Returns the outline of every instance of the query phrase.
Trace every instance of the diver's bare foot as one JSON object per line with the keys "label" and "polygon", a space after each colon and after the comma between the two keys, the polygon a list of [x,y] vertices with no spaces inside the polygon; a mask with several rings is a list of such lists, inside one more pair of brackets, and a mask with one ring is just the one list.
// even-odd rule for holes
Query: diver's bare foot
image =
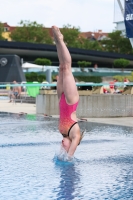
{"label": "diver's bare foot", "polygon": [[60,31],[58,27],[54,26],[52,26],[52,30],[54,38],[54,41],[57,43],[63,40],[63,36]]}

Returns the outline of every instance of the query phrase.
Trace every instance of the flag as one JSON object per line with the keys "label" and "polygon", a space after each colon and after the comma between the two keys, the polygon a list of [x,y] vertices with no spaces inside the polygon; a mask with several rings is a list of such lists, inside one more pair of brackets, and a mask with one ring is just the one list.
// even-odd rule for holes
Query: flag
{"label": "flag", "polygon": [[124,19],[126,30],[126,36],[129,38],[133,38],[133,0],[125,0],[125,8]]}

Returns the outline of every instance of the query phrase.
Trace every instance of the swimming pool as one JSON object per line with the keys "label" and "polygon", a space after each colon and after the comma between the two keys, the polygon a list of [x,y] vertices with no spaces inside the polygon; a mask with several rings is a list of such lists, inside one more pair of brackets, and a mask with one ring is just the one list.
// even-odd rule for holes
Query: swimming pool
{"label": "swimming pool", "polygon": [[86,128],[87,132],[83,140],[77,150],[75,156],[75,160],[71,163],[58,161],[54,153],[59,151],[61,136],[58,132],[57,125],[59,120],[51,118],[37,117],[33,115],[20,116],[15,114],[5,113],[0,113],[0,178],[0,200],[48,200],[99,200],[109,199],[113,200],[122,199],[133,199],[133,128],[129,127],[108,125],[85,122],[79,123],[82,129]]}

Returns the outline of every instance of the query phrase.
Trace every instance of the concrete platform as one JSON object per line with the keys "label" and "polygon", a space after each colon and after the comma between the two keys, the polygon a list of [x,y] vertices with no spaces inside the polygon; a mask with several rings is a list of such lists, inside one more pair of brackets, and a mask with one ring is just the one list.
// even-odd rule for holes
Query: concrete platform
{"label": "concrete platform", "polygon": [[[35,104],[25,103],[15,103],[17,104],[11,103],[7,103],[10,101],[8,100],[0,100],[0,112],[4,112],[19,113],[24,112],[22,113],[32,114],[36,114],[36,106]],[[115,125],[128,126],[133,127],[133,117],[120,117],[116,118],[87,118],[88,122],[93,122],[97,123],[110,124]],[[57,118],[60,116],[55,115],[52,117]],[[47,114],[46,112],[45,114]]]}
{"label": "concrete platform", "polygon": [[[118,94],[94,94],[90,95],[90,92],[86,91],[81,91],[81,93],[79,93],[80,98],[77,110],[77,114],[81,119],[81,117],[90,118],[105,118],[124,117],[133,117],[133,95],[131,94],[126,95]],[[36,100],[36,113],[39,114],[47,113],[49,115],[59,115],[58,102],[59,104],[58,99],[56,91],[51,90],[47,91],[44,90],[39,92],[43,94],[41,94],[37,95]]]}
{"label": "concrete platform", "polygon": [[15,103],[9,103],[9,100],[0,100],[0,112],[4,112],[17,113],[23,112],[29,114],[36,114],[36,105],[32,103],[33,104],[27,103],[17,103],[19,102]]}

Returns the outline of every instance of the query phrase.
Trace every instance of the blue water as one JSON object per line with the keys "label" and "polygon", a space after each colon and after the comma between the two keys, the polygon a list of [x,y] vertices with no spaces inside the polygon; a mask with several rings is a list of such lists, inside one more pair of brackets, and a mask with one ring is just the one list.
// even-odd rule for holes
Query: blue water
{"label": "blue water", "polygon": [[20,116],[15,114],[0,113],[0,200],[106,200],[119,200],[117,199],[126,200],[128,199],[133,200],[133,128],[129,127],[108,125],[86,122],[80,123],[82,129],[86,128],[87,132],[76,152],[74,161],[70,163],[66,162],[62,162],[58,160],[55,154],[59,151],[60,147],[61,136],[58,132],[57,126],[58,122],[57,119],[49,118],[37,117],[33,115]]}

